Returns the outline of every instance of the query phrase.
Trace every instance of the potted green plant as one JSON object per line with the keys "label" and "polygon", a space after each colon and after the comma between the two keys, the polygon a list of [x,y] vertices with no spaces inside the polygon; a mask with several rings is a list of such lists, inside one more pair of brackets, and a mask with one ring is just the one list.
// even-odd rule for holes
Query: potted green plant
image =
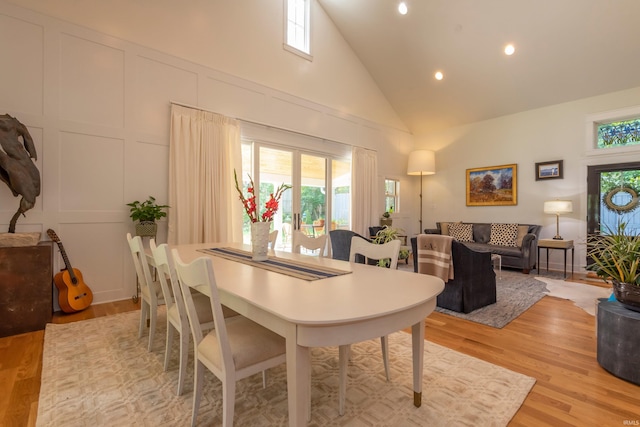
{"label": "potted green plant", "polygon": [[133,221],[137,221],[136,228],[136,235],[141,236],[149,236],[154,237],[157,232],[157,225],[155,221],[167,216],[165,209],[170,207],[167,205],[158,205],[155,198],[153,196],[149,196],[147,200],[142,202],[136,200],[136,201],[127,204],[130,208],[130,216]]}
{"label": "potted green plant", "polygon": [[381,219],[380,220],[380,226],[384,226],[391,227],[392,223],[391,213],[387,211],[385,211],[382,215]]}
{"label": "potted green plant", "polygon": [[[372,240],[375,244],[383,244],[388,242],[394,240],[398,239],[400,234],[404,232],[402,229],[386,226],[378,231],[376,235]],[[401,247],[398,257],[399,260],[406,260],[409,256],[409,250]],[[379,260],[378,263],[379,266],[386,267],[389,260]]]}
{"label": "potted green plant", "polygon": [[616,230],[607,230],[607,234],[592,235],[587,241],[587,254],[594,263],[587,266],[588,270],[593,271],[606,282],[612,284],[613,293],[618,301],[625,307],[635,311],[640,311],[640,236],[627,230],[625,223],[619,223]]}

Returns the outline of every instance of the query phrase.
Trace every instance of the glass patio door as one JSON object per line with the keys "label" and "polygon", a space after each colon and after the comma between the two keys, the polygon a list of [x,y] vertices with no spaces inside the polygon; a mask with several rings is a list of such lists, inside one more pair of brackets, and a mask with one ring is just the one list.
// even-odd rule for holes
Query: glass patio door
{"label": "glass patio door", "polygon": [[326,234],[326,229],[327,193],[326,195],[327,181],[326,158],[307,154],[301,154],[300,185],[300,206],[298,227],[302,232],[311,237],[316,237]]}
{"label": "glass patio door", "polygon": [[[277,250],[291,251],[291,238],[293,230],[299,230],[312,237],[324,235],[333,229],[350,227],[350,209],[351,165],[349,160],[341,159],[334,159],[327,155],[304,152],[300,150],[277,147],[261,143],[245,144],[242,151],[243,163],[243,177],[245,192],[249,183],[247,176],[252,175],[257,190],[258,206],[262,208],[270,193],[274,192],[282,182],[293,186],[283,194],[278,211],[273,220],[272,230],[278,230],[278,238],[275,246]],[[250,244],[250,223],[244,214],[243,241]]]}

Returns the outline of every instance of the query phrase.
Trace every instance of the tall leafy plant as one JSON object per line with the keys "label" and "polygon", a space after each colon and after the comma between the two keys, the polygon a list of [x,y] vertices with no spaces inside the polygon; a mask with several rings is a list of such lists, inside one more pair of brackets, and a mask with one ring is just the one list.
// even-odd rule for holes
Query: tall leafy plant
{"label": "tall leafy plant", "polygon": [[588,270],[593,271],[601,278],[605,281],[609,280],[640,286],[640,236],[631,232],[626,229],[626,223],[620,222],[615,230],[608,229],[607,233],[591,236],[587,242],[587,254],[594,262],[587,267]]}
{"label": "tall leafy plant", "polygon": [[[372,239],[373,243],[382,244],[398,239],[400,234],[403,230],[396,228],[386,226],[377,232],[376,236]],[[381,267],[386,267],[390,265],[390,259],[383,259],[379,260],[377,265]],[[401,259],[406,259],[409,255],[409,251],[406,249],[401,249],[398,258]]]}
{"label": "tall leafy plant", "polygon": [[136,200],[136,201],[127,204],[130,208],[130,216],[133,221],[146,222],[153,222],[166,216],[168,214],[163,210],[170,207],[167,205],[158,205],[155,198],[153,196],[149,196],[147,200],[142,202]]}

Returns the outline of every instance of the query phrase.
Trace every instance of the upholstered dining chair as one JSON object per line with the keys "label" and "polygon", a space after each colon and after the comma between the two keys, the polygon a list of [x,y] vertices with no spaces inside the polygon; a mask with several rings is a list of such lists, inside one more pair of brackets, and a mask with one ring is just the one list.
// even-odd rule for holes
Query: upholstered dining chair
{"label": "upholstered dining chair", "polygon": [[[368,259],[378,260],[385,259],[390,259],[390,263],[389,268],[393,269],[397,268],[398,257],[401,244],[401,240],[395,240],[382,244],[376,244],[365,240],[358,236],[353,236],[351,241],[349,261],[355,264],[357,255],[361,255]],[[339,348],[339,373],[340,377],[339,384],[339,413],[344,415],[344,408],[346,391],[347,373],[347,368],[350,350],[350,345],[341,345]],[[390,373],[388,355],[388,338],[386,335],[381,338],[381,346],[386,379],[390,381]]]}
{"label": "upholstered dining chair", "polygon": [[[372,241],[355,232],[350,230],[339,229],[337,230],[333,230],[329,232],[329,237],[331,248],[331,257],[338,260],[349,261],[349,257],[352,237],[357,236],[365,241],[371,242]],[[363,262],[364,257],[358,255],[355,262]]]}
{"label": "upholstered dining chair", "polygon": [[[154,239],[150,239],[150,247],[165,300],[167,325],[164,365],[164,371],[168,369],[174,335],[174,331],[178,332],[180,341],[179,348],[179,371],[177,395],[181,395],[183,391],[184,381],[186,374],[190,336],[189,327],[189,322],[185,304],[177,278],[174,264],[167,244],[161,244],[157,247]],[[211,305],[207,296],[199,292],[193,295],[194,306],[203,330],[208,330],[214,327]],[[238,314],[230,310],[229,316]]]}
{"label": "upholstered dining chair", "polygon": [[[181,289],[184,298],[195,349],[194,393],[192,411],[192,426],[195,426],[202,392],[205,366],[222,382],[223,427],[233,427],[236,381],[284,363],[286,359],[286,347],[284,338],[243,316],[236,316],[224,319],[223,313],[211,259],[207,257],[201,257],[188,264],[183,263],[176,249],[172,252]],[[200,321],[191,290],[203,285],[210,294],[210,302],[214,320],[215,328],[205,335],[200,326]]]}
{"label": "upholstered dining chair", "polygon": [[160,281],[153,281],[146,253],[140,236],[132,237],[130,233],[127,233],[127,239],[132,256],[140,289],[141,312],[138,338],[142,337],[147,318],[150,322],[149,328],[148,351],[152,349],[155,332],[157,316],[157,306],[165,303]]}
{"label": "upholstered dining chair", "polygon": [[327,235],[323,235],[313,238],[298,230],[294,230],[292,237],[292,253],[300,253],[301,248],[304,248],[308,250],[319,251],[318,255],[321,257],[324,257],[326,248],[327,240]]}
{"label": "upholstered dining chair", "polygon": [[275,246],[276,246],[278,234],[278,230],[275,230],[269,233],[269,238],[268,242],[270,249],[275,250]]}

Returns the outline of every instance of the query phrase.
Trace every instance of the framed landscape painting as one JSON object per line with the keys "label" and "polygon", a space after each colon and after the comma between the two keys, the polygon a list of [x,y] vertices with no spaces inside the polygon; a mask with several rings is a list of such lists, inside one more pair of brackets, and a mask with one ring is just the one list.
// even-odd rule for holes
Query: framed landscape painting
{"label": "framed landscape painting", "polygon": [[467,169],[466,172],[466,206],[504,206],[517,205],[517,164]]}
{"label": "framed landscape painting", "polygon": [[536,180],[555,179],[563,179],[563,160],[556,160],[554,161],[544,162],[540,162],[535,164],[536,174]]}

